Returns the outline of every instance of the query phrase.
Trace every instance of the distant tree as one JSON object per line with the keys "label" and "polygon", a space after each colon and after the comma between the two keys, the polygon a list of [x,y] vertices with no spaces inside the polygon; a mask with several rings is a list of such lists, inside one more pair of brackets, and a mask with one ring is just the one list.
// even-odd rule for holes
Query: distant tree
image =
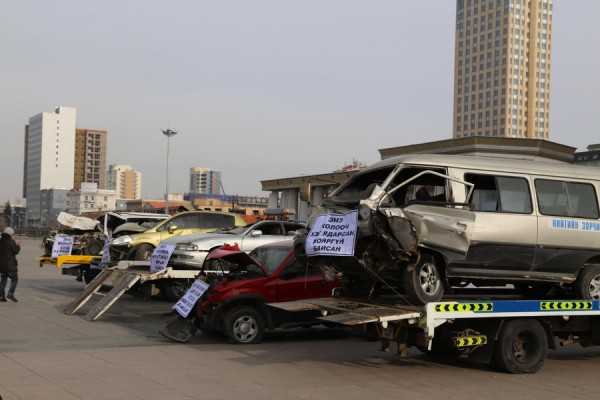
{"label": "distant tree", "polygon": [[12,224],[12,207],[10,203],[10,201],[7,201],[5,205],[3,214],[5,226],[11,226]]}

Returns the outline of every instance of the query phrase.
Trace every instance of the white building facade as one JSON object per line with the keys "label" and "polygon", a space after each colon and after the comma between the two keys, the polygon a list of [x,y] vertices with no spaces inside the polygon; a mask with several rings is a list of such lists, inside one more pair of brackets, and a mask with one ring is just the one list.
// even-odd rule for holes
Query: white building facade
{"label": "white building facade", "polygon": [[136,200],[142,198],[142,173],[134,169],[128,165],[110,165],[108,171],[108,189],[115,191],[118,199]]}
{"label": "white building facade", "polygon": [[195,167],[190,169],[190,192],[193,194],[221,194],[222,190],[221,172],[201,167]]}
{"label": "white building facade", "polygon": [[24,196],[27,200],[27,222],[29,226],[39,226],[42,222],[41,190],[54,189],[64,189],[69,190],[73,188],[74,178],[75,147],[76,113],[76,108],[59,106],[52,112],[43,112],[30,118],[25,130],[25,146],[24,179],[23,184]]}
{"label": "white building facade", "polygon": [[98,189],[97,183],[81,183],[81,190],[72,190],[67,194],[66,207],[69,213],[77,215],[88,212],[110,211],[116,209],[116,204],[117,194],[114,190]]}

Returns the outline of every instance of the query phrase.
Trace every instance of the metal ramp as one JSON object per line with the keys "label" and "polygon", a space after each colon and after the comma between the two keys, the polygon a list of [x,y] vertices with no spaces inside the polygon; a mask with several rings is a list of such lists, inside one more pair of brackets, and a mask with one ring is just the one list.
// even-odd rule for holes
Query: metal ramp
{"label": "metal ramp", "polygon": [[[73,301],[64,308],[64,313],[68,315],[73,315],[91,300],[95,295],[102,296],[92,307],[88,312],[84,318],[90,321],[94,321],[98,319],[105,313],[130,289],[137,283],[142,283],[167,279],[195,279],[200,272],[199,270],[173,270],[171,267],[159,272],[152,273],[148,271],[149,262],[129,262],[120,262],[116,267],[106,268],[101,271],[85,288],[83,292],[76,297]],[[112,281],[113,288],[106,294],[99,293],[100,287]]]}

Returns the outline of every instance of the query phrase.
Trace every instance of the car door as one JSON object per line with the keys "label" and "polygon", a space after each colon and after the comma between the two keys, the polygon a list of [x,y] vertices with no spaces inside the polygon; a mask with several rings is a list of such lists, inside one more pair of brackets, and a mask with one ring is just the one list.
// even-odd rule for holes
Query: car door
{"label": "car door", "polygon": [[474,190],[471,200],[471,210],[476,217],[469,232],[469,248],[465,260],[458,260],[449,267],[450,274],[462,276],[509,276],[526,274],[534,266],[537,237],[537,216],[533,210],[530,181],[528,177],[508,174],[500,174],[477,172],[466,172],[463,180],[474,184]]}
{"label": "car door", "polygon": [[574,274],[591,258],[599,254],[600,232],[600,219],[596,189],[593,184],[586,182],[545,178],[536,178],[534,183],[539,214],[538,223],[538,247],[536,253],[536,262],[535,271],[544,274],[556,274],[560,277],[569,274]]}
{"label": "car door", "polygon": [[275,242],[284,238],[284,230],[281,222],[277,221],[265,221],[256,224],[243,235],[241,247],[242,251],[249,252],[262,245]]}
{"label": "car door", "polygon": [[305,263],[301,262],[294,257],[282,270],[278,275],[276,283],[276,293],[278,302],[299,300],[303,299],[312,298],[328,297],[331,296],[331,291],[336,283],[326,281],[324,276],[320,269],[311,265],[307,267]]}
{"label": "car door", "polygon": [[[171,220],[161,227],[160,234],[160,241],[165,240],[175,236],[179,236],[185,234],[186,230],[191,218],[190,214],[182,214],[172,218]],[[171,234],[170,229],[175,226],[175,229]]]}

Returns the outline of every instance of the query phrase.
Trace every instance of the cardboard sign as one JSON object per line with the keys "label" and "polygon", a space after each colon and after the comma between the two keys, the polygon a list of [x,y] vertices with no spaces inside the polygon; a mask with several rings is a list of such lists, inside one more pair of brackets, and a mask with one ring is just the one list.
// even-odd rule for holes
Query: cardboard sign
{"label": "cardboard sign", "polygon": [[193,309],[196,303],[209,287],[209,284],[205,282],[200,279],[197,279],[184,295],[173,307],[178,314],[184,318],[187,318]]}
{"label": "cardboard sign", "polygon": [[317,256],[321,255],[334,256],[354,256],[355,242],[357,234],[358,211],[353,211],[345,214],[332,213],[319,216],[315,221],[307,237],[305,246],[307,256]]}
{"label": "cardboard sign", "polygon": [[153,273],[161,271],[167,268],[168,263],[173,252],[176,246],[173,244],[163,244],[158,247],[154,250],[150,259],[150,272]]}
{"label": "cardboard sign", "polygon": [[104,268],[110,264],[110,239],[107,238],[105,241],[102,252],[102,256],[100,264],[100,267]]}
{"label": "cardboard sign", "polygon": [[56,235],[55,238],[52,249],[51,257],[56,258],[63,255],[71,255],[72,250],[73,246],[73,237],[65,235]]}

